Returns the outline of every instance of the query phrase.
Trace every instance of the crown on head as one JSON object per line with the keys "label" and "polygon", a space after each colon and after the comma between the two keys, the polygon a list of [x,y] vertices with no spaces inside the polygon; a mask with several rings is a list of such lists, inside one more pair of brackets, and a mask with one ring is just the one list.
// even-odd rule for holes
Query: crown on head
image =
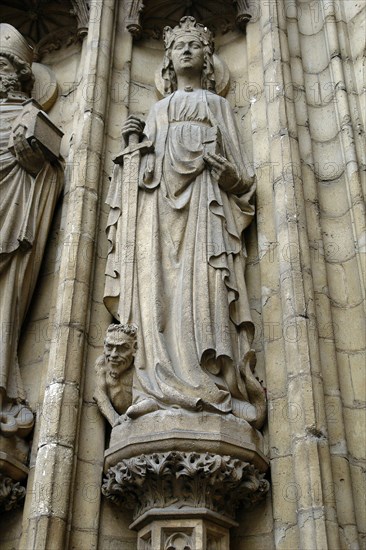
{"label": "crown on head", "polygon": [[183,35],[190,34],[195,37],[199,39],[204,45],[211,45],[213,50],[213,39],[212,34],[207,27],[201,24],[196,22],[195,18],[191,16],[184,16],[180,21],[178,25],[172,29],[172,28],[168,26],[164,28],[163,34],[163,38],[166,48],[169,48],[174,40]]}
{"label": "crown on head", "polygon": [[0,54],[10,54],[14,55],[31,65],[33,60],[33,51],[31,47],[25,39],[14,27],[10,25],[5,23],[0,23]]}

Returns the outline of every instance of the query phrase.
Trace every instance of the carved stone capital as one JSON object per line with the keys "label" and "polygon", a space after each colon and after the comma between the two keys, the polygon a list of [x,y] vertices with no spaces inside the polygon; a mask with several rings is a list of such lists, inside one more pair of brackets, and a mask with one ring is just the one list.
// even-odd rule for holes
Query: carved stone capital
{"label": "carved stone capital", "polygon": [[127,8],[128,12],[126,20],[126,28],[132,35],[136,39],[140,39],[142,31],[141,18],[141,14],[144,8],[143,1],[141,0],[130,0],[127,4]]}
{"label": "carved stone capital", "polygon": [[239,502],[248,507],[262,499],[269,489],[269,484],[252,464],[229,456],[207,453],[171,451],[171,452],[143,455],[123,460],[109,469],[103,483],[102,492],[105,496],[115,503],[134,510],[135,519],[157,508],[180,514],[184,513],[184,508],[208,510],[225,518],[232,519]]}
{"label": "carved stone capital", "polygon": [[77,32],[78,36],[82,39],[86,36],[88,32],[89,20],[89,3],[84,0],[70,0],[73,7],[72,14],[76,17],[77,23]]}
{"label": "carved stone capital", "polygon": [[233,0],[234,5],[236,9],[236,23],[239,28],[244,31],[248,22],[252,17],[250,9],[250,0]]}
{"label": "carved stone capital", "polygon": [[12,478],[5,476],[0,473],[0,511],[9,511],[16,508],[20,506],[25,496],[26,491],[24,487],[18,482],[14,481]]}
{"label": "carved stone capital", "polygon": [[[102,488],[103,494],[114,503],[134,510],[134,521],[129,527],[138,531],[138,550],[165,550],[179,548],[187,538],[186,548],[194,550],[206,550],[210,548],[225,550],[229,549],[229,529],[237,524],[234,518],[236,508],[240,503],[245,507],[251,507],[267,493],[270,484],[263,478],[268,468],[268,461],[263,453],[263,436],[247,422],[232,415],[220,415],[204,412],[197,414],[177,409],[157,410],[133,420],[126,415],[120,417],[120,423],[112,429],[110,446],[105,453],[105,477]],[[213,541],[210,547],[207,541]]]}

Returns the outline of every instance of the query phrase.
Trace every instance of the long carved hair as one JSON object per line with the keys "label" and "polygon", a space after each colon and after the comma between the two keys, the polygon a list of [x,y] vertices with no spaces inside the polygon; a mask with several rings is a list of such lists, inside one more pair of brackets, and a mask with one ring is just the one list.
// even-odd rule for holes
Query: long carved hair
{"label": "long carved hair", "polygon": [[[202,88],[212,92],[216,92],[216,88],[213,59],[213,46],[212,42],[207,44],[200,40],[203,47],[204,59],[204,63],[201,78],[201,84]],[[174,39],[165,50],[162,69],[162,76],[164,83],[164,90],[166,96],[177,90],[177,78],[173,66],[171,56],[175,41]]]}

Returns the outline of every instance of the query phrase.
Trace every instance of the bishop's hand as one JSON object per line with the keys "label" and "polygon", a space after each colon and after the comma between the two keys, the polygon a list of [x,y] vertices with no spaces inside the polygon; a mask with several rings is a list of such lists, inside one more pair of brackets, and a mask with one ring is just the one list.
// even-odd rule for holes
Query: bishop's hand
{"label": "bishop's hand", "polygon": [[145,125],[144,121],[138,117],[134,115],[130,115],[126,120],[122,127],[122,136],[127,146],[129,139],[130,134],[136,134],[140,137],[142,135]]}
{"label": "bishop's hand", "polygon": [[25,128],[16,132],[13,137],[13,141],[14,153],[19,163],[27,172],[33,176],[36,176],[44,166],[46,160],[41,150],[34,139],[30,145],[25,136]]}
{"label": "bishop's hand", "polygon": [[235,165],[219,154],[215,154],[208,152],[203,157],[204,160],[209,167],[212,175],[217,182],[220,187],[225,191],[230,192],[236,187],[239,182],[239,176]]}

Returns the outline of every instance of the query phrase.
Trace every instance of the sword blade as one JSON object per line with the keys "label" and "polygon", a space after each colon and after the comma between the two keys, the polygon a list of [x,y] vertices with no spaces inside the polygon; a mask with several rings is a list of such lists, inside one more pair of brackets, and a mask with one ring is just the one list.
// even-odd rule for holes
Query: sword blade
{"label": "sword blade", "polygon": [[138,184],[139,170],[141,154],[138,150],[124,156],[124,164],[122,180],[123,191],[122,193],[123,201],[122,210],[123,214],[122,219],[122,242],[120,243],[121,257],[121,290],[119,300],[119,317],[122,324],[132,322],[132,308],[133,286],[135,261],[136,243],[137,206],[138,198]]}

